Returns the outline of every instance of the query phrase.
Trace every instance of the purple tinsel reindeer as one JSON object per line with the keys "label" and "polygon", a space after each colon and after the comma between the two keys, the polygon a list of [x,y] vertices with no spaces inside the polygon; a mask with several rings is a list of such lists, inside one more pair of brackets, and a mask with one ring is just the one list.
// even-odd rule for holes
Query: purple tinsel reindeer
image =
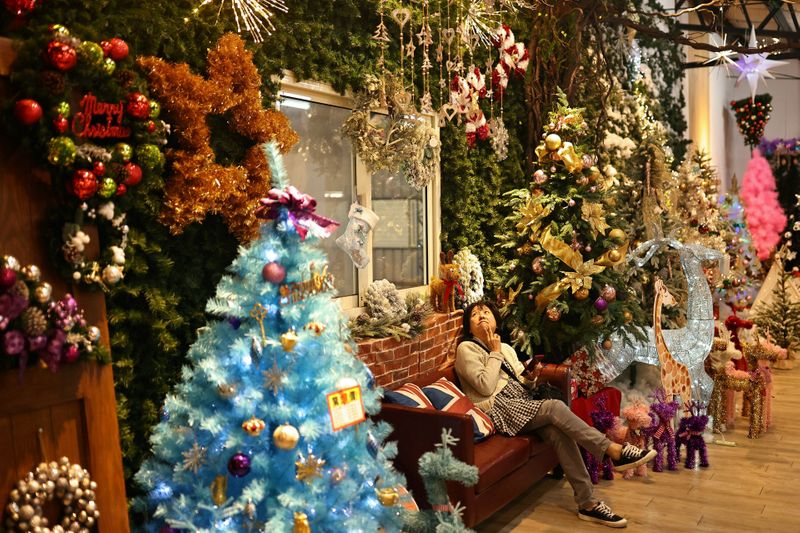
{"label": "purple tinsel reindeer", "polygon": [[690,402],[689,406],[690,416],[681,419],[676,439],[677,459],[680,460],[680,450],[682,445],[686,445],[687,453],[685,464],[685,468],[694,469],[696,462],[695,454],[699,455],[699,466],[705,468],[709,466],[707,455],[707,449],[705,441],[703,438],[703,433],[708,423],[709,417],[703,413],[705,407],[702,403],[694,402]]}
{"label": "purple tinsel reindeer", "polygon": [[681,405],[675,400],[668,402],[663,387],[655,390],[651,396],[653,400],[650,407],[651,416],[653,423],[647,431],[648,436],[652,439],[653,447],[657,453],[654,460],[653,471],[661,473],[664,469],[662,452],[666,445],[667,457],[667,470],[677,470],[677,456],[674,430],[672,425],[672,421]]}
{"label": "purple tinsel reindeer", "polygon": [[[617,417],[607,409],[605,399],[600,398],[595,401],[595,408],[590,414],[593,427],[606,435],[610,435],[619,424]],[[599,483],[599,472],[602,464],[603,475],[603,479],[608,480],[614,480],[612,459],[607,455],[600,462],[595,456],[582,448],[584,462],[593,484]]]}

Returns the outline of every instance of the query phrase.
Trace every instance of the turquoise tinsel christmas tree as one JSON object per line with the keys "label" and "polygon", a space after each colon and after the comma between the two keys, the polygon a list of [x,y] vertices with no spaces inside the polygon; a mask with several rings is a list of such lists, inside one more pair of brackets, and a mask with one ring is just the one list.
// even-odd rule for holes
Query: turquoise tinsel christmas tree
{"label": "turquoise tinsel christmas tree", "polygon": [[370,371],[352,355],[350,339],[326,272],[327,256],[313,244],[323,231],[310,220],[313,204],[291,201],[305,196],[288,187],[276,145],[265,145],[272,174],[273,198],[280,196],[288,203],[275,203],[258,239],[243,249],[217,287],[216,297],[207,304],[207,311],[221,318],[202,328],[188,355],[191,364],[183,369],[181,382],[165,402],[162,422],[157,426],[151,440],[155,456],[145,462],[135,479],[147,489],[151,531],[172,528],[191,531],[351,531],[400,531],[399,506],[383,506],[378,499],[378,489],[390,489],[402,481],[388,461],[396,450],[394,445],[381,445],[390,428],[367,420],[334,432],[327,394],[359,386],[367,415],[376,413],[380,405],[380,391],[375,389]]}

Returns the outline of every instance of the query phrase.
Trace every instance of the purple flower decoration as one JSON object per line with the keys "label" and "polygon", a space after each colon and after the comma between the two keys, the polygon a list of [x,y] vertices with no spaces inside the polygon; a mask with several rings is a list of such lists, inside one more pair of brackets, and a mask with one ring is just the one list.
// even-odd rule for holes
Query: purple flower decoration
{"label": "purple flower decoration", "polygon": [[3,347],[6,354],[10,356],[18,356],[24,351],[25,345],[25,337],[20,331],[12,330],[5,333],[3,340]]}

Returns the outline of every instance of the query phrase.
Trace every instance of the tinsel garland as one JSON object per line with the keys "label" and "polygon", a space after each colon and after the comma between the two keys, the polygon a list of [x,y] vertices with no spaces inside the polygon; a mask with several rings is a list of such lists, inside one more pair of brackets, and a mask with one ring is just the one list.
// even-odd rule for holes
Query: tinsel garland
{"label": "tinsel garland", "polygon": [[[172,162],[172,171],[166,187],[164,208],[161,213],[161,221],[168,226],[173,234],[180,234],[188,224],[201,221],[210,213],[222,215],[233,234],[241,241],[248,241],[258,233],[258,225],[254,213],[257,201],[270,187],[269,169],[258,145],[274,139],[285,154],[297,142],[298,136],[290,127],[286,115],[276,110],[263,108],[260,76],[253,62],[252,53],[246,50],[242,39],[234,34],[225,34],[208,54],[207,79],[192,73],[187,64],[172,64],[155,57],[140,58],[137,64],[147,72],[153,90],[163,102],[163,109],[175,124],[177,148],[167,153]],[[206,120],[207,116],[227,114],[229,127],[252,143],[241,166],[223,166],[215,161],[215,153],[211,146],[211,130]]]}

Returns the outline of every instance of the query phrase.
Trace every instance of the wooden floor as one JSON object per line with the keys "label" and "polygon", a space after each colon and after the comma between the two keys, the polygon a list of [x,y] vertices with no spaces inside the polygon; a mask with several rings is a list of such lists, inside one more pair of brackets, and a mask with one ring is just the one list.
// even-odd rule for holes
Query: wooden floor
{"label": "wooden floor", "polygon": [[[628,518],[627,531],[647,532],[658,531],[662,528],[666,531],[761,532],[779,533],[800,531],[800,368],[789,370],[774,370],[773,416],[774,424],[759,440],[746,439],[747,420],[739,416],[735,428],[726,434],[726,439],[737,442],[736,448],[709,444],[709,469],[689,471],[680,464],[678,472],[649,473],[649,478],[622,479],[619,475],[614,481],[602,481],[596,488],[596,495],[607,502],[615,512]],[[571,489],[566,480],[545,479],[477,528],[478,533],[517,532],[585,532],[611,531],[604,526],[577,519]]]}

